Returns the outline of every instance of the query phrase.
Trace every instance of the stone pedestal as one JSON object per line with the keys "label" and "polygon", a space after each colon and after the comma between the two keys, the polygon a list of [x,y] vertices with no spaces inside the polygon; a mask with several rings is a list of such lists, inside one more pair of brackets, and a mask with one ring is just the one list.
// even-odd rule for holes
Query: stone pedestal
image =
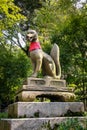
{"label": "stone pedestal", "polygon": [[75,115],[75,113],[83,113],[84,111],[84,104],[81,102],[20,102],[16,103],[9,105],[8,109],[8,113],[9,117],[15,118],[14,117],[18,118],[23,117],[31,118],[40,117],[40,118],[43,117],[58,117],[67,115],[69,112],[69,114],[72,113]]}
{"label": "stone pedestal", "polygon": [[[65,80],[58,80],[50,78],[43,78],[45,79],[37,78],[27,78],[27,79],[24,83],[24,84],[17,92],[16,97],[16,101],[20,101],[21,102],[16,102],[8,106],[8,113],[9,119],[1,119],[0,122],[0,130],[48,130],[48,128],[44,128],[45,125],[49,123],[52,129],[54,128],[55,124],[59,125],[61,122],[65,122],[68,119],[74,118],[78,118],[79,122],[84,124],[81,124],[85,126],[83,127],[86,128],[87,118],[85,117],[64,117],[64,116],[76,114],[80,114],[84,112],[84,104],[81,102],[71,102],[69,101],[74,101],[75,97],[74,93],[72,88],[68,88],[67,89]],[[32,102],[37,98],[46,98],[50,99],[51,102]],[[26,102],[23,102],[24,101]],[[11,118],[13,119],[10,119]]]}
{"label": "stone pedestal", "polygon": [[27,78],[24,82],[24,84],[31,86],[39,86],[42,87],[40,86],[53,87],[66,87],[66,81],[65,80],[61,80],[50,78]]}
{"label": "stone pedestal", "polygon": [[69,102],[67,101],[73,101],[75,98],[75,96],[73,92],[73,89],[71,88],[66,87],[66,81],[64,80],[58,80],[50,78],[43,79],[41,78],[27,78],[26,82],[25,80],[25,85],[22,86],[18,91],[16,97],[18,100],[19,101],[25,101],[25,102],[29,101],[33,101],[37,98],[40,97],[38,98],[44,97],[50,99],[50,101],[61,101],[59,102],[63,101],[65,102],[65,101]]}

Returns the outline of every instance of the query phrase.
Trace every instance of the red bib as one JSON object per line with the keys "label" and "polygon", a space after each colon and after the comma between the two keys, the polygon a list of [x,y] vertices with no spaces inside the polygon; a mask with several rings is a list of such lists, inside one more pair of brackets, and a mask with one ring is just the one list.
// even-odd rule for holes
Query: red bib
{"label": "red bib", "polygon": [[38,42],[31,42],[29,47],[29,51],[36,50],[37,49],[41,49],[40,43]]}

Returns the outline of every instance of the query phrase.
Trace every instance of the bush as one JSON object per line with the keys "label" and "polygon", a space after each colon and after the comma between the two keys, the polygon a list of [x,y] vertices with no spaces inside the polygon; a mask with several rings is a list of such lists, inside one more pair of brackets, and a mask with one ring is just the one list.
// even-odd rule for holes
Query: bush
{"label": "bush", "polygon": [[8,113],[7,112],[3,112],[1,113],[0,114],[0,118],[7,118],[8,117]]}
{"label": "bush", "polygon": [[83,127],[78,120],[79,119],[69,119],[65,122],[61,123],[61,125],[59,126],[60,127],[56,129],[58,130],[87,130],[84,128]]}
{"label": "bush", "polygon": [[[71,118],[72,119],[67,119],[67,121],[65,122],[60,123],[62,124],[55,124],[53,128],[52,128],[49,120],[48,123],[43,124],[42,128],[46,128],[48,130],[86,130],[85,126],[84,128],[85,124],[84,126],[80,123],[78,119],[76,117],[75,119]],[[87,124],[87,121],[86,122]]]}

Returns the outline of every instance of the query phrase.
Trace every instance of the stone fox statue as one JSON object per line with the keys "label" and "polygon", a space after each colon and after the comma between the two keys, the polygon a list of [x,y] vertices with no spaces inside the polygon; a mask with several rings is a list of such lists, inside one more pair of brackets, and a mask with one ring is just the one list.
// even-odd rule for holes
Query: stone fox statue
{"label": "stone fox statue", "polygon": [[27,39],[30,43],[29,49],[30,55],[31,60],[33,65],[33,73],[31,77],[37,77],[38,73],[41,69],[42,67],[42,72],[43,76],[47,76],[55,78],[60,79],[61,75],[61,70],[59,58],[59,48],[57,44],[54,44],[51,50],[50,55],[46,54],[48,53],[43,52],[42,48],[41,47],[40,43],[38,39],[38,35],[36,31],[34,30],[28,30],[27,35]]}

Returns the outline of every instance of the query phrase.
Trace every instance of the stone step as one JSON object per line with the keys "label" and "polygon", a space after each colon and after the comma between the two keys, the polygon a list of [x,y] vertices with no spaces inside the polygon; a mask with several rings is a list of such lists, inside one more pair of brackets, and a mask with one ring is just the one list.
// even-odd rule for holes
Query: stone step
{"label": "stone step", "polygon": [[46,127],[48,123],[50,125],[52,129],[53,129],[56,124],[58,125],[62,122],[64,122],[70,119],[72,120],[73,119],[78,119],[80,125],[82,125],[86,130],[87,126],[87,117],[72,117],[74,118],[70,117],[56,117],[52,118],[30,118],[16,119],[1,119],[0,122],[0,130],[48,130],[48,128]]}
{"label": "stone step", "polygon": [[35,78],[31,77],[33,78],[28,78],[24,81],[24,85],[35,86],[42,86],[55,87],[66,87],[66,82],[67,81],[58,79],[48,78]]}
{"label": "stone step", "polygon": [[28,85],[24,85],[16,92],[17,94],[24,90],[29,91],[46,91],[50,92],[48,91],[53,92],[73,92],[75,90],[73,88],[65,87],[53,87],[49,86],[51,87],[45,86],[34,86]]}
{"label": "stone step", "polygon": [[84,112],[84,104],[81,102],[16,102],[18,103],[14,103],[10,105],[9,104],[8,111],[8,116],[13,118],[18,117],[16,118],[23,117],[21,118],[25,117],[29,118],[40,117],[58,117],[67,115],[69,113],[70,115],[70,113],[75,115],[75,113],[80,113]]}

